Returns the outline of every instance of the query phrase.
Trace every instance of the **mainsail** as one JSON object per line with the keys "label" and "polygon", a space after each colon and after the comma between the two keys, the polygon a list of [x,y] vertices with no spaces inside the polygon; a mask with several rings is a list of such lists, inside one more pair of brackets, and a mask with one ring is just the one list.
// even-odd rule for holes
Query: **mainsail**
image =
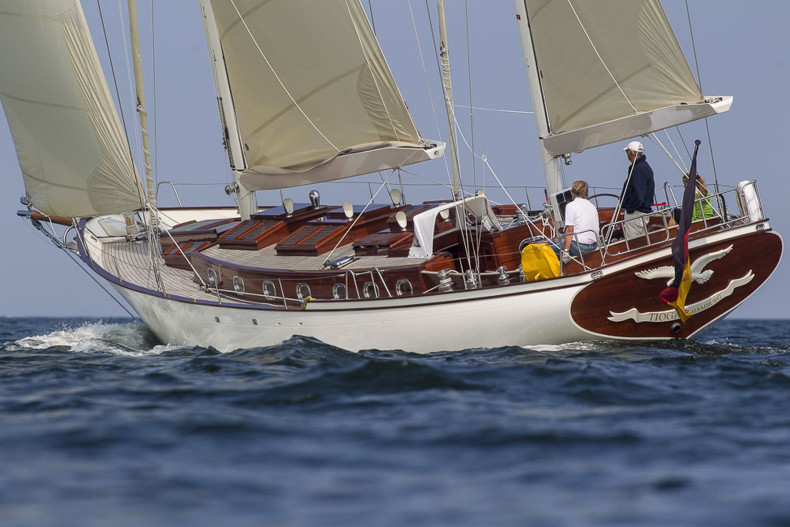
{"label": "mainsail", "polygon": [[217,28],[246,163],[233,159],[235,169],[242,171],[241,182],[249,191],[288,187],[348,177],[426,160],[441,155],[444,146],[429,143],[421,139],[381,51],[359,0],[210,0]]}
{"label": "mainsail", "polygon": [[140,209],[139,185],[129,149],[78,0],[38,0],[34,2],[1,0],[0,9],[0,96],[14,141],[28,198],[38,210],[53,216],[78,217]]}
{"label": "mainsail", "polygon": [[702,95],[663,10],[659,0],[599,0],[592,2],[573,0],[515,0],[525,2],[548,126],[548,134],[542,138],[545,148],[554,156],[627,139],[729,110],[732,97],[706,97]]}

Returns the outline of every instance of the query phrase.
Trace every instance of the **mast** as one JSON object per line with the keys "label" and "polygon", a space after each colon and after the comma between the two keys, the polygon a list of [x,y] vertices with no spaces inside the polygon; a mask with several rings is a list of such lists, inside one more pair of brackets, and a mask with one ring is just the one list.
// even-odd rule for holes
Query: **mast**
{"label": "mast", "polygon": [[442,72],[443,89],[445,98],[446,112],[448,120],[449,134],[448,141],[451,154],[452,168],[452,191],[455,199],[460,199],[459,189],[460,185],[460,173],[456,145],[452,85],[451,80],[449,54],[447,39],[446,24],[444,4],[444,0],[438,0],[438,12],[440,36],[440,52]]}
{"label": "mast", "polygon": [[128,0],[127,4],[129,16],[130,34],[136,94],[136,108],[140,122],[143,147],[147,194],[152,226],[156,226],[155,207],[155,193],[152,174],[147,114],[144,85],[144,80],[137,11],[137,0]]}
{"label": "mast", "polygon": [[[543,139],[549,135],[549,124],[540,76],[533,44],[526,4],[526,0],[514,0],[516,15],[528,79],[537,129],[538,140],[547,189],[550,197],[562,190],[558,165],[556,157],[547,150],[543,143]],[[551,203],[555,220],[561,219],[558,205],[552,199]]]}
{"label": "mast", "polygon": [[249,219],[250,215],[256,212],[258,207],[255,192],[247,189],[242,183],[240,177],[243,170],[247,169],[242,142],[238,125],[218,30],[210,0],[200,0],[200,4],[203,14],[204,24],[218,96],[218,101],[224,142],[227,150],[234,181],[233,189],[226,187],[226,191],[236,192],[239,206],[239,213],[242,219]]}
{"label": "mast", "polygon": [[164,285],[160,272],[159,263],[155,248],[159,248],[157,228],[158,222],[155,204],[155,192],[153,182],[150,158],[148,126],[145,99],[142,57],[139,35],[139,29],[136,0],[128,0],[127,4],[128,8],[130,29],[130,37],[132,50],[137,106],[137,110],[140,122],[144,153],[144,160],[146,175],[148,198],[149,219],[147,229],[149,258],[159,290],[163,293],[165,292]]}

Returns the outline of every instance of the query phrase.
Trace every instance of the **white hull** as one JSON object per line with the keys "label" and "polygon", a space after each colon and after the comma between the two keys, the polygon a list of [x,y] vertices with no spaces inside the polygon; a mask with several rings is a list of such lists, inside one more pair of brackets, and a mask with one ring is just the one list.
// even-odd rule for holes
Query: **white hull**
{"label": "white hull", "polygon": [[203,305],[176,301],[116,286],[119,291],[161,341],[169,344],[211,347],[224,351],[277,344],[296,335],[309,336],[350,351],[369,349],[397,349],[417,353],[513,345],[555,344],[600,338],[579,328],[571,318],[569,308],[573,297],[581,286],[540,291],[535,283],[509,288],[506,296],[481,291],[457,294],[466,298],[449,301],[439,298],[419,303],[400,300],[355,301],[352,309],[323,309],[310,304],[306,310],[281,310]]}
{"label": "white hull", "polygon": [[[161,294],[146,259],[146,242],[125,241],[112,218],[92,219],[86,227],[82,255],[98,275],[110,282],[162,342],[170,345],[211,347],[223,351],[275,345],[295,336],[307,336],[349,351],[369,349],[396,349],[417,353],[509,346],[555,345],[572,342],[611,339],[638,341],[693,338],[730,313],[769,278],[781,258],[782,240],[765,222],[721,230],[690,242],[691,258],[704,268],[706,280],[693,284],[689,306],[695,315],[678,331],[675,312],[658,300],[657,294],[666,284],[660,269],[671,269],[671,252],[668,243],[649,251],[584,272],[536,282],[516,282],[501,286],[380,298],[337,300],[322,298],[305,302],[265,301],[260,297],[221,294],[197,284],[194,273],[161,266],[161,283],[166,295]],[[220,216],[223,210],[201,211],[204,216]],[[752,254],[765,254],[765,258],[754,260]]]}

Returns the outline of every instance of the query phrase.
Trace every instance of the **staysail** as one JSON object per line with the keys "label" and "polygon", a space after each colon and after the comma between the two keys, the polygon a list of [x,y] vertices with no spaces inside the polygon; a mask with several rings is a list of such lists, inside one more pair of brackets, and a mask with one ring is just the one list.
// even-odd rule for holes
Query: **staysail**
{"label": "staysail", "polygon": [[126,141],[78,0],[39,0],[32,2],[0,0],[0,96],[14,141],[28,198],[37,209],[51,216],[79,217],[127,211],[141,207],[138,180]]}
{"label": "staysail", "polygon": [[535,55],[549,132],[542,139],[543,145],[554,156],[619,141],[706,117],[729,110],[732,97],[706,97],[702,95],[663,10],[659,0],[600,0],[593,2],[573,0],[515,0],[526,5],[527,21]]}
{"label": "staysail", "polygon": [[359,0],[210,0],[219,37],[245,160],[234,159],[234,168],[242,172],[240,180],[247,189],[258,190],[288,187],[338,179],[418,162],[440,156],[445,145],[427,142],[420,137],[381,51]]}

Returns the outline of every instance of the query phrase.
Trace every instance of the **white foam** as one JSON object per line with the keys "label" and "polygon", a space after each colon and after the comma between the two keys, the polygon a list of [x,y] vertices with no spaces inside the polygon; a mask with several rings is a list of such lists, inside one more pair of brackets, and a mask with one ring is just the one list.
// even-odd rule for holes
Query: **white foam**
{"label": "white foam", "polygon": [[562,353],[573,352],[598,351],[602,348],[599,342],[586,342],[581,341],[577,342],[551,345],[537,345],[526,347],[522,347],[525,351],[529,351],[547,353],[553,353],[558,352]]}
{"label": "white foam", "polygon": [[66,326],[46,334],[27,337],[19,340],[13,344],[19,349],[40,350],[56,347],[66,348],[70,351],[77,353],[105,353],[134,356],[157,355],[172,349],[177,349],[176,346],[157,345],[152,348],[146,341],[151,336],[144,324],[137,321],[125,323],[110,323],[99,321],[97,322],[86,322],[77,326]]}

